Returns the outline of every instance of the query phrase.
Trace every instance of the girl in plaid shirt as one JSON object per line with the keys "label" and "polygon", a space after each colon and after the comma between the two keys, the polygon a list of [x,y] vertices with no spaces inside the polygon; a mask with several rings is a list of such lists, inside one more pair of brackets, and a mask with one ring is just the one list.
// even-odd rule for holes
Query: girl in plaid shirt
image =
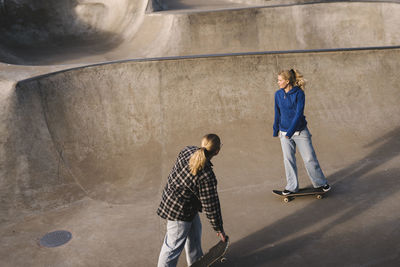
{"label": "girl in plaid shirt", "polygon": [[188,265],[191,265],[203,255],[201,244],[201,224],[198,212],[202,212],[203,208],[213,228],[217,233],[221,240],[225,241],[226,236],[224,232],[220,206],[217,190],[217,181],[212,168],[213,165],[210,160],[219,153],[221,146],[220,138],[214,134],[208,134],[202,138],[201,147],[191,146],[185,147],[179,154],[175,164],[172,169],[168,177],[167,183],[162,194],[162,199],[159,207],[157,213],[160,217],[167,220],[167,230],[159,257],[158,266],[176,266],[181,253],[184,247],[186,251],[186,258]]}

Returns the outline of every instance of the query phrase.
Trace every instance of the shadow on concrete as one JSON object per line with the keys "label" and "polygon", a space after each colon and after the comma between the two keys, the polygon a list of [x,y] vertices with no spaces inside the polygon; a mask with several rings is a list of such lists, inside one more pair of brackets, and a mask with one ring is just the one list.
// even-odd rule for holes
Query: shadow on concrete
{"label": "shadow on concrete", "polygon": [[[122,38],[118,34],[101,30],[85,21],[77,14],[76,9],[79,5],[83,5],[94,19],[99,20],[107,11],[107,7],[102,3],[82,3],[77,0],[51,0],[25,1],[2,1],[0,9],[0,61],[5,63],[31,65],[56,64],[66,59],[72,59],[84,56],[102,54],[117,46],[122,42]],[[88,13],[85,17],[89,17]]]}
{"label": "shadow on concrete", "polygon": [[[280,263],[285,262],[285,258],[295,254],[305,247],[315,247],[314,255],[310,258],[315,259],[306,266],[320,265],[319,257],[326,254],[336,259],[338,266],[346,262],[346,253],[351,254],[348,259],[354,260],[353,264],[360,264],[370,257],[369,265],[388,263],[389,265],[399,260],[400,248],[397,243],[400,238],[400,230],[392,231],[386,236],[382,236],[382,230],[391,228],[399,229],[399,220],[391,220],[387,218],[378,220],[378,224],[371,227],[367,222],[349,235],[342,231],[327,238],[327,233],[331,228],[346,224],[394,194],[400,191],[400,185],[398,180],[400,169],[396,168],[374,170],[391,160],[400,154],[400,126],[394,130],[371,142],[367,147],[377,146],[372,152],[362,159],[335,173],[328,177],[333,189],[324,201],[314,201],[304,208],[232,244],[228,253],[229,266],[265,266],[279,260]],[[329,261],[322,264],[324,266],[334,266],[335,259]],[[337,244],[335,251],[326,251],[328,247],[333,248],[332,244]],[[325,248],[321,242],[329,243]],[[333,256],[338,251],[342,255]],[[319,242],[323,236],[325,241]],[[321,221],[326,222],[320,226]],[[387,254],[392,254],[388,258]],[[346,252],[346,248],[350,249]]]}

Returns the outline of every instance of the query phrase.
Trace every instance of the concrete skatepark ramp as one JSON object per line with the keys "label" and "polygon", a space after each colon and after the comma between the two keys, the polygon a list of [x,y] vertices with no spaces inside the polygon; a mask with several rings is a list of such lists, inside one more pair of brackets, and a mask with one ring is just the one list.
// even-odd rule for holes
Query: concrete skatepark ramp
{"label": "concrete skatepark ramp", "polygon": [[[165,228],[155,212],[166,177],[180,148],[189,144],[197,144],[204,133],[213,132],[220,134],[225,147],[214,161],[226,230],[231,236],[232,245],[228,254],[228,266],[277,266],[293,264],[304,266],[320,265],[323,258],[323,266],[396,266],[400,260],[399,201],[400,118],[399,63],[400,47],[389,47],[320,51],[311,46],[302,47],[299,41],[292,49],[308,49],[308,51],[279,52],[273,47],[264,52],[230,55],[194,56],[127,60],[69,68],[65,65],[52,65],[35,68],[24,66],[30,61],[19,54],[14,54],[22,66],[3,65],[1,87],[1,161],[0,182],[1,186],[0,263],[4,266],[155,266]],[[300,69],[308,81],[306,115],[320,162],[333,188],[327,198],[320,201],[305,197],[287,205],[271,194],[271,189],[282,188],[284,184],[282,157],[278,140],[272,138],[273,100],[278,70],[293,67]],[[69,230],[73,236],[69,243],[61,247],[48,249],[37,245],[37,240],[47,232],[60,229]],[[202,217],[205,250],[217,240],[207,221]],[[396,29],[392,28],[393,41],[384,43],[380,37],[368,45],[395,46]],[[220,11],[223,16],[232,12],[248,12],[249,17],[265,11],[261,8],[253,10]],[[395,10],[398,4],[378,3],[379,12]],[[300,168],[300,183],[304,186],[309,184],[305,171]],[[204,12],[195,16],[212,19],[216,12]],[[74,57],[77,65],[80,57],[72,54],[61,60],[64,64]],[[104,54],[90,57],[93,62],[103,61]],[[176,14],[166,13],[176,23]],[[205,45],[202,55],[210,52]],[[186,266],[182,256],[179,266]],[[361,6],[372,3],[356,3]]]}
{"label": "concrete skatepark ramp", "polygon": [[[261,8],[251,8],[202,12],[193,12],[197,9],[170,10],[145,14],[147,1],[127,1],[58,0],[46,1],[18,1],[26,4],[11,5],[12,1],[4,1],[0,21],[0,62],[24,65],[82,64],[138,58],[257,52],[308,49],[321,49],[387,46],[394,46],[400,43],[397,15],[400,11],[400,5],[393,3],[346,2],[330,3],[305,1],[309,3],[297,5],[289,1]],[[163,1],[175,3],[171,6],[184,6],[181,1]],[[193,3],[206,1],[191,0],[189,7],[197,7]],[[215,4],[210,6],[202,4],[202,8],[214,8]],[[215,3],[221,2],[226,5],[226,1],[211,1]],[[238,6],[229,4],[230,9]]]}

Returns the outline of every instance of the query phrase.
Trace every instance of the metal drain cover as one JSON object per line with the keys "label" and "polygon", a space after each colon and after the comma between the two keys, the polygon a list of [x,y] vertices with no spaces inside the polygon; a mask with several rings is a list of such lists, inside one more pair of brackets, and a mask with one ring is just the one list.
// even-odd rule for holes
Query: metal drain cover
{"label": "metal drain cover", "polygon": [[68,242],[72,238],[72,234],[70,232],[62,230],[58,230],[60,231],[56,231],[48,233],[41,238],[39,243],[40,243],[41,246],[48,247],[55,247],[60,246]]}

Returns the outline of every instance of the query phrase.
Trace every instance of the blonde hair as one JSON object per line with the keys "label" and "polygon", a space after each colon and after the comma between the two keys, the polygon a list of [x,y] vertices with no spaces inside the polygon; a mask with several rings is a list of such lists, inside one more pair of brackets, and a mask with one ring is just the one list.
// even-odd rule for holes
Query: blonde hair
{"label": "blonde hair", "polygon": [[208,134],[203,137],[201,142],[201,146],[191,157],[189,161],[189,166],[191,174],[196,175],[199,171],[203,169],[206,163],[208,158],[215,155],[219,152],[221,141],[220,143],[220,138],[215,134]]}
{"label": "blonde hair", "polygon": [[284,70],[280,71],[278,75],[282,77],[284,79],[290,82],[288,83],[293,86],[297,86],[303,90],[305,89],[306,80],[303,77],[298,70],[292,69],[290,70]]}

